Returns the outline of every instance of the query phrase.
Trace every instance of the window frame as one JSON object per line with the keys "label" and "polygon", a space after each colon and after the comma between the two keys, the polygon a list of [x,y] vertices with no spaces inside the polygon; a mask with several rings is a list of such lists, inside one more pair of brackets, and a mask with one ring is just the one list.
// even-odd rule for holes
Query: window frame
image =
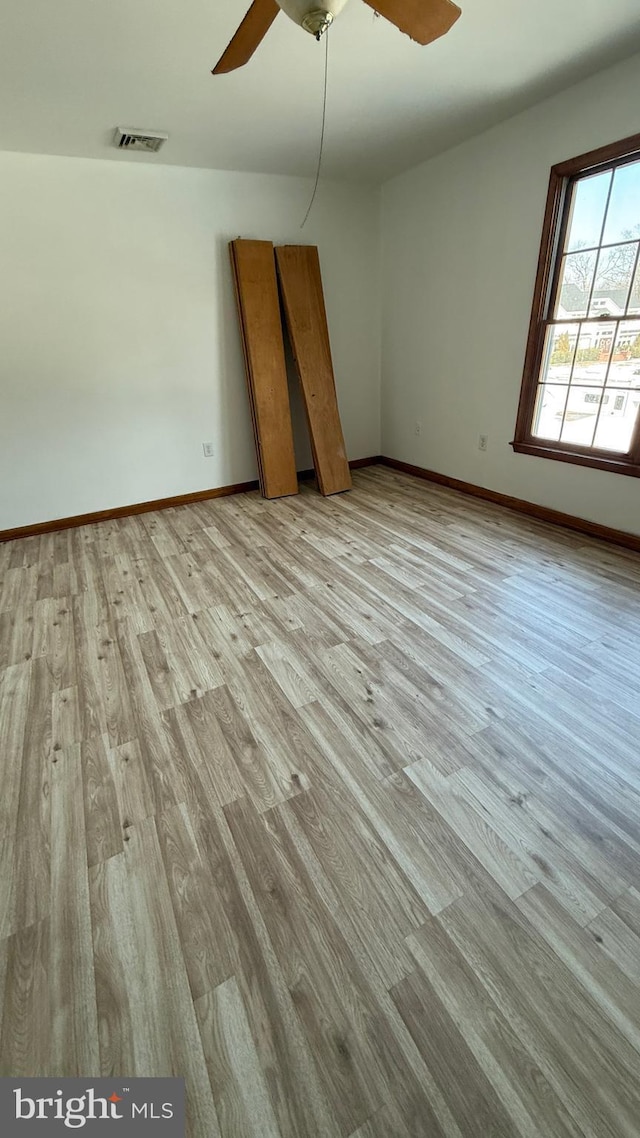
{"label": "window frame", "polygon": [[[579,177],[618,167],[640,158],[640,133],[555,165],[551,169],[534,292],[515,433],[512,445],[515,452],[592,467],[640,478],[640,411],[637,417],[629,452],[622,454],[599,448],[543,439],[533,435],[533,422],[547,329],[558,288],[565,242],[570,216],[570,194],[574,183]],[[595,318],[611,323],[611,316]]]}

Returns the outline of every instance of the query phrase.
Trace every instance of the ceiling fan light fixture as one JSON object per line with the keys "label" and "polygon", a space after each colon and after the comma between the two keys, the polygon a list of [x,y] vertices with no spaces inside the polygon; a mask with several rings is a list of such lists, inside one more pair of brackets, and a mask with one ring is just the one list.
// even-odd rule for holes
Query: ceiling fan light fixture
{"label": "ceiling fan light fixture", "polygon": [[[344,7],[348,0],[252,0],[251,6],[213,70],[214,75],[224,74],[242,67],[250,60],[281,10],[296,24],[320,40]],[[364,0],[368,6],[418,43],[427,45],[447,33],[462,13],[454,0]]]}
{"label": "ceiling fan light fixture", "polygon": [[322,36],[329,28],[333,22],[334,16],[329,12],[322,9],[314,9],[305,16],[302,21],[302,28],[313,35],[319,40]]}
{"label": "ceiling fan light fixture", "polygon": [[315,0],[277,0],[278,5],[285,14],[301,27],[318,38],[330,27],[334,19],[343,9],[348,0],[320,0],[320,4]]}

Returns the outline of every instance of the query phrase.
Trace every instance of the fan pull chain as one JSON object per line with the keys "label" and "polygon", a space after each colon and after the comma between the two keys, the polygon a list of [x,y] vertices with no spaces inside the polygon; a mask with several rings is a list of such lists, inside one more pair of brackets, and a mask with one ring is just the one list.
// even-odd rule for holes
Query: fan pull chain
{"label": "fan pull chain", "polygon": [[325,133],[327,102],[328,74],[329,48],[329,29],[324,31],[325,47],[324,91],[323,98],[323,108],[319,155],[315,183],[310,203],[300,228],[303,229],[311,213],[314,204],[318,189],[322,164]]}

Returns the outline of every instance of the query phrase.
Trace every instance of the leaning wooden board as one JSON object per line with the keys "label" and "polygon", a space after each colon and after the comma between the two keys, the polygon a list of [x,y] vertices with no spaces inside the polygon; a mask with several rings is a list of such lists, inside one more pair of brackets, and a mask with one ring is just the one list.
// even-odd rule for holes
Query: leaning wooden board
{"label": "leaning wooden board", "polygon": [[257,461],[260,491],[264,497],[264,479],[261,454],[258,439],[255,408],[249,358],[245,333],[236,267],[233,243],[230,243],[229,247],[236,302],[239,320],[239,324],[247,384]]}
{"label": "leaning wooden board", "polygon": [[292,349],[300,379],[309,427],[315,468],[320,490],[324,496],[351,489],[352,484],[338,408],[318,251],[314,246],[283,246],[276,249],[276,257],[285,313]]}
{"label": "leaning wooden board", "polygon": [[230,243],[230,252],[235,284],[260,477],[262,496],[273,498],[298,493],[298,487],[284,348],[273,247],[271,242],[239,239]]}

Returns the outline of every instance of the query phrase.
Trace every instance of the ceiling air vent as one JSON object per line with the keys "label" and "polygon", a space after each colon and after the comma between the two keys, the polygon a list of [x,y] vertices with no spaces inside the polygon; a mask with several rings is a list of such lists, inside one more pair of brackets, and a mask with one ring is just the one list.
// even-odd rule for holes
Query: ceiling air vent
{"label": "ceiling air vent", "polygon": [[168,139],[168,135],[164,133],[131,129],[119,127],[115,130],[114,143],[119,149],[134,151],[143,151],[149,153],[157,153]]}

